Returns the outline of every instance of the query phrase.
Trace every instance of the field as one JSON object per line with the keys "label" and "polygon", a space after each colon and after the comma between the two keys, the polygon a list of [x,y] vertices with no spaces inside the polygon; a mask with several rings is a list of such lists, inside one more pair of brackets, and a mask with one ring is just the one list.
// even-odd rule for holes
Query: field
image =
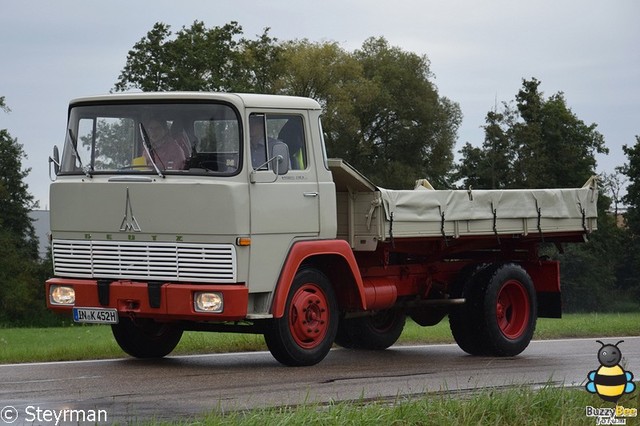
{"label": "field", "polygon": [[[116,343],[108,326],[73,325],[75,326],[55,328],[16,328],[0,329],[0,363],[38,362],[71,360],[117,358],[125,356]],[[637,335],[640,330],[640,313],[609,314],[595,313],[593,314],[567,314],[561,319],[539,319],[534,339],[550,339],[566,337],[610,337],[629,335]],[[172,354],[191,354],[267,350],[261,335],[221,333],[186,332],[178,346]],[[454,343],[447,321],[445,320],[433,327],[421,327],[409,320],[398,344]]]}

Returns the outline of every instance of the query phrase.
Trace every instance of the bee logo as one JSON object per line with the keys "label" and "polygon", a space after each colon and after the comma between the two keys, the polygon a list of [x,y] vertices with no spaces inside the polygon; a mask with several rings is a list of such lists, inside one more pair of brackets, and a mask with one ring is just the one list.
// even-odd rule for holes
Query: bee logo
{"label": "bee logo", "polygon": [[597,339],[597,342],[602,345],[598,352],[598,359],[601,365],[599,368],[588,373],[587,377],[588,381],[585,387],[588,392],[597,394],[603,400],[616,403],[623,394],[634,392],[635,385],[632,381],[633,377],[632,373],[624,370],[619,364],[622,359],[622,355],[618,345],[624,341],[620,341],[614,345],[610,344],[605,344]]}

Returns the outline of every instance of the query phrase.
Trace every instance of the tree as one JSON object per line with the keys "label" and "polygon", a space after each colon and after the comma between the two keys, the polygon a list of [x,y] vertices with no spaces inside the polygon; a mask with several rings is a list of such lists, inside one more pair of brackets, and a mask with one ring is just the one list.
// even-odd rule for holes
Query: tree
{"label": "tree", "polygon": [[266,28],[261,36],[255,41],[241,38],[242,28],[237,22],[233,21],[221,27],[206,28],[203,22],[195,21],[189,28],[184,27],[173,36],[169,24],[157,23],[128,53],[127,60],[115,86],[115,91],[122,91],[134,88],[146,91],[186,90],[191,91],[243,91],[270,90],[272,81],[277,77],[280,51],[275,39],[270,37]]}
{"label": "tree", "polygon": [[[37,206],[28,190],[28,186],[24,181],[31,169],[22,170],[22,158],[26,157],[22,145],[18,144],[17,139],[12,138],[7,129],[0,129],[0,205],[2,205],[2,212],[0,216],[0,229],[15,237],[18,248],[25,251],[29,258],[37,258],[37,249],[38,243],[32,221],[29,216],[29,212]],[[9,111],[4,102],[3,96],[0,100],[0,107],[4,110]]]}
{"label": "tree", "polygon": [[634,146],[623,145],[623,150],[629,161],[619,169],[623,174],[627,176],[629,183],[627,187],[627,192],[623,199],[628,208],[625,216],[629,229],[634,237],[640,238],[640,136],[636,136],[636,142]]}
{"label": "tree", "polygon": [[125,66],[120,75],[118,81],[115,86],[115,91],[124,91],[132,88],[136,88],[145,91],[157,91],[170,90],[172,83],[169,76],[171,69],[171,59],[168,50],[165,45],[168,41],[167,38],[171,35],[170,26],[162,23],[156,23],[151,31],[143,38],[133,46],[133,49],[128,52],[127,60]]}
{"label": "tree", "polygon": [[451,170],[453,157],[452,151],[461,117],[459,106],[446,98],[439,96],[435,87],[429,80],[431,76],[428,59],[392,46],[383,38],[370,38],[364,42],[362,48],[351,53],[344,50],[335,42],[311,43],[307,40],[288,42],[283,45],[283,61],[286,66],[279,85],[281,93],[311,97],[319,101],[324,108],[323,127],[328,154],[345,159],[378,185],[390,188],[411,188],[417,178],[428,178],[436,184],[444,185]]}
{"label": "tree", "polygon": [[[27,323],[35,317],[40,317],[44,312],[43,286],[40,281],[43,271],[38,259],[38,241],[28,212],[37,206],[24,181],[30,170],[22,168],[22,159],[26,157],[22,147],[9,133],[6,129],[0,129],[0,204],[2,208],[0,212],[0,284],[0,324],[8,324]],[[0,97],[0,109],[6,112],[10,111],[4,101],[4,97]]]}
{"label": "tree", "polygon": [[514,180],[512,165],[516,158],[517,153],[512,149],[509,133],[509,128],[513,120],[513,111],[505,105],[504,112],[492,111],[487,113],[485,129],[485,139],[481,148],[475,147],[467,142],[460,151],[464,160],[458,167],[456,175],[458,179],[463,178],[465,187],[493,189],[508,188]]}
{"label": "tree", "polygon": [[595,174],[596,162],[595,153],[608,153],[603,137],[596,129],[596,124],[587,125],[576,117],[566,104],[564,95],[560,92],[545,100],[538,90],[540,83],[537,79],[523,81],[523,87],[516,97],[519,112],[524,122],[515,125],[514,134],[514,143],[520,151],[516,169],[522,172],[520,184],[532,187],[576,187],[581,185],[590,177]]}
{"label": "tree", "polygon": [[361,124],[355,112],[356,105],[371,101],[373,88],[371,83],[364,76],[362,66],[352,54],[346,51],[335,42],[312,43],[306,39],[284,42],[282,58],[286,65],[278,83],[278,93],[297,96],[310,97],[319,102],[323,108],[322,124],[328,156],[343,158],[358,169],[367,161],[368,153],[362,143],[361,132]]}
{"label": "tree", "polygon": [[453,148],[462,115],[457,104],[439,95],[436,88],[429,79],[431,75],[428,58],[389,45],[385,38],[368,38],[360,49],[353,53],[362,66],[365,78],[369,81],[372,89],[370,101],[355,105],[355,113],[360,121],[362,142],[369,155],[361,170],[375,182],[393,188],[403,188],[412,187],[416,178],[426,177],[438,186],[446,185],[453,163]]}
{"label": "tree", "polygon": [[619,166],[614,173],[602,173],[599,178],[601,188],[611,197],[614,208],[613,213],[616,218],[619,216],[619,207],[623,200],[623,195],[627,181],[628,180],[621,176],[621,169]]}
{"label": "tree", "polygon": [[636,141],[634,146],[623,145],[623,150],[627,157],[628,162],[617,170],[623,173],[628,179],[629,183],[627,187],[627,192],[623,199],[627,207],[627,211],[624,216],[625,220],[627,237],[623,249],[617,275],[619,287],[624,290],[629,292],[631,297],[636,300],[640,300],[640,278],[637,273],[640,269],[640,136],[636,136]]}
{"label": "tree", "polygon": [[[602,135],[596,130],[597,124],[587,125],[575,115],[567,105],[564,95],[560,92],[546,99],[539,90],[540,82],[535,79],[523,80],[523,85],[516,96],[515,110],[510,104],[503,104],[503,111],[499,113],[495,111],[488,112],[485,130],[485,142],[480,151],[474,151],[473,146],[465,146],[461,152],[463,156],[461,163],[458,167],[456,177],[464,180],[465,185],[474,184],[487,188],[533,188],[578,187],[595,174],[596,164],[595,153],[608,153]],[[468,178],[464,174],[476,169],[476,174]]]}

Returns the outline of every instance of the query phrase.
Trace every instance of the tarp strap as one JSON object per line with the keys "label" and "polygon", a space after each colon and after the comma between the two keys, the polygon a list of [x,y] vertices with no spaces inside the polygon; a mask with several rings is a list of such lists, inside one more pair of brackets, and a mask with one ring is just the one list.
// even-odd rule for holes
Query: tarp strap
{"label": "tarp strap", "polygon": [[395,248],[395,244],[393,234],[393,224],[394,212],[390,212],[390,219],[389,232],[390,240],[392,248]]}
{"label": "tarp strap", "polygon": [[494,208],[494,204],[492,200],[491,205],[491,209],[493,216],[493,231],[495,236],[496,236],[498,243],[499,245],[500,243],[500,239],[498,235],[497,226],[497,210],[498,209]]}
{"label": "tarp strap", "polygon": [[448,247],[448,242],[447,237],[445,231],[445,214],[443,211],[441,214],[441,233],[444,239],[445,245],[446,246]]}
{"label": "tarp strap", "polygon": [[583,229],[585,232],[585,234],[588,234],[589,232],[586,225],[586,210],[583,208],[581,203],[579,201],[578,203],[579,209],[581,213],[582,217],[582,225]]}
{"label": "tarp strap", "polygon": [[537,215],[537,228],[542,242],[544,242],[544,234],[541,227],[541,220],[542,216],[541,213],[541,209],[538,205],[538,203],[537,199],[535,200]]}

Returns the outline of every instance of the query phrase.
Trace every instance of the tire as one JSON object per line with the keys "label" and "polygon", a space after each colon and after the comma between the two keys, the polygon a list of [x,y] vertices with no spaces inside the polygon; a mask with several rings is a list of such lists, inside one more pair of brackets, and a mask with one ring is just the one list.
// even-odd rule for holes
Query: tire
{"label": "tire", "polygon": [[477,315],[470,301],[478,299],[477,295],[472,293],[478,293],[478,286],[475,281],[477,274],[486,266],[480,265],[471,265],[462,269],[452,287],[450,293],[451,298],[466,298],[465,304],[453,306],[449,314],[449,326],[455,341],[462,350],[472,355],[482,355],[484,351],[483,346],[483,338],[480,332],[481,324],[476,321]]}
{"label": "tire", "polygon": [[406,318],[404,314],[397,310],[385,310],[371,316],[341,320],[338,327],[338,333],[335,340],[337,344],[345,348],[353,349],[376,350],[383,350],[393,345],[398,339],[402,333],[405,323]]}
{"label": "tire", "polygon": [[537,305],[535,289],[532,280],[523,268],[515,264],[498,264],[479,270],[465,283],[463,294],[468,301],[450,317],[451,328],[455,339],[463,350],[473,355],[508,356],[518,355],[528,346],[534,333],[537,317]]}
{"label": "tire", "polygon": [[297,271],[288,295],[283,317],[271,320],[264,333],[265,342],[274,358],[284,365],[293,366],[308,366],[317,364],[324,359],[330,350],[336,336],[338,321],[338,308],[334,291],[327,277],[321,272],[313,268],[305,268]]}
{"label": "tire", "polygon": [[172,324],[165,324],[157,323],[152,320],[144,319],[140,319],[135,322],[128,318],[120,318],[119,323],[112,325],[112,332],[115,339],[118,344],[123,351],[132,356],[138,358],[161,358],[171,353],[180,341],[183,331],[182,329]]}

